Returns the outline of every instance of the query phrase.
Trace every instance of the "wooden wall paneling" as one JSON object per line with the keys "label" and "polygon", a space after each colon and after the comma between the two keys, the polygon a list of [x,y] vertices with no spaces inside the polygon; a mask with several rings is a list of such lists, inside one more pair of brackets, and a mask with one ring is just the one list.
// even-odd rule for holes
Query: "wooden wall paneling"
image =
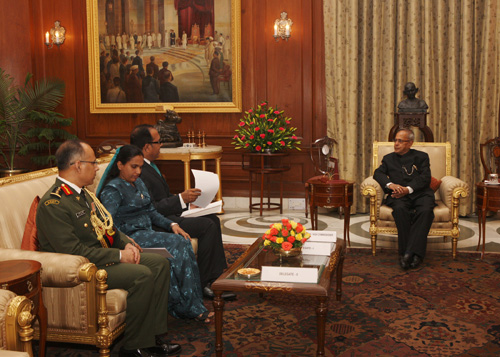
{"label": "wooden wall paneling", "polygon": [[[285,175],[285,196],[303,197],[303,182],[313,172],[307,148],[312,139],[322,135],[326,127],[324,89],[318,87],[324,83],[324,69],[322,29],[322,0],[242,0],[241,12],[242,38],[242,75],[243,109],[247,110],[262,100],[269,100],[271,105],[277,105],[293,118],[292,124],[298,128],[297,134],[303,137],[302,151],[293,153],[293,175]],[[32,7],[33,27],[31,58],[37,58],[33,65],[37,76],[48,74],[58,74],[67,84],[67,97],[60,109],[63,114],[75,118],[74,130],[79,137],[94,146],[107,138],[116,138],[128,141],[130,131],[136,125],[142,123],[154,124],[164,114],[91,114],[89,108],[86,0],[67,1],[61,0],[21,0],[21,6]],[[244,113],[182,113],[182,123],[177,127],[184,138],[188,130],[205,130],[207,144],[221,145],[224,150],[222,165],[224,196],[248,196],[248,174],[241,169],[241,152],[234,149],[231,143],[237,123]],[[47,50],[43,44],[43,34],[58,18],[66,28],[68,39],[60,49]],[[286,11],[294,22],[291,40],[276,42],[272,36],[274,20],[279,17],[282,11]],[[169,174],[169,183],[182,189],[182,166],[169,162],[165,168]],[[15,51],[26,52],[26,46],[17,47]],[[26,23],[24,14],[18,22]],[[22,66],[30,66],[28,61]],[[40,40],[34,41],[39,34]]]}
{"label": "wooden wall paneling", "polygon": [[[27,72],[33,72],[32,65],[32,46],[33,28],[30,16],[31,0],[19,0],[17,1],[3,1],[0,16],[0,44],[1,51],[0,58],[0,67],[14,78],[14,82],[18,85],[23,85]],[[43,39],[40,35],[40,41]]]}

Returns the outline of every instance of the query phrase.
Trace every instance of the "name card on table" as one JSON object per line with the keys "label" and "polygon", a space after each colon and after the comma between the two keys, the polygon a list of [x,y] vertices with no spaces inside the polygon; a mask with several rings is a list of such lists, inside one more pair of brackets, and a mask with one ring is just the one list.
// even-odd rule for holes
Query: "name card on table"
{"label": "name card on table", "polygon": [[327,242],[319,242],[307,240],[304,244],[302,248],[302,254],[305,255],[325,255],[329,256],[331,253],[335,248],[335,243]]}
{"label": "name card on table", "polygon": [[287,267],[262,266],[261,281],[287,282],[296,283],[318,283],[318,268],[309,268]]}
{"label": "name card on table", "polygon": [[335,231],[325,231],[311,230],[306,231],[311,235],[311,236],[308,241],[319,242],[326,242],[335,243],[337,238],[337,232]]}

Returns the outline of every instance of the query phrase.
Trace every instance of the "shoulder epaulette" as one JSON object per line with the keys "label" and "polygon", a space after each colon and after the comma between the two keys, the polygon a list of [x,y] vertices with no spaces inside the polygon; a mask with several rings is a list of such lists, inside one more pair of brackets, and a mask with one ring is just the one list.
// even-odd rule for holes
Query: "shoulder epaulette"
{"label": "shoulder epaulette", "polygon": [[66,196],[72,195],[73,193],[73,192],[67,185],[63,183],[61,186],[61,190],[65,193]]}
{"label": "shoulder epaulette", "polygon": [[61,198],[60,192],[61,188],[62,187],[55,187],[51,193],[51,195],[55,196],[59,198]]}

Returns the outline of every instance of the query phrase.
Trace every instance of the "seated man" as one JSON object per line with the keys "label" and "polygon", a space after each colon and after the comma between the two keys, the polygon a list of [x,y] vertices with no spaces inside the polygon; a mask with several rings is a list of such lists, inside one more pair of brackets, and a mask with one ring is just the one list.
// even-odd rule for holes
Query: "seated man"
{"label": "seated man", "polygon": [[[214,294],[210,287],[212,282],[216,280],[227,266],[222,240],[220,221],[216,215],[208,215],[203,217],[189,218],[180,217],[181,213],[200,195],[201,191],[195,188],[186,190],[178,195],[172,195],[169,190],[169,186],[153,161],[158,157],[161,148],[160,135],[152,125],[143,124],[135,127],[131,134],[130,143],[138,147],[143,151],[145,164],[142,169],[141,178],[147,186],[153,202],[158,211],[169,219],[179,224],[181,228],[191,236],[198,239],[198,253],[197,258],[204,297],[213,298]],[[226,292],[221,295],[226,300],[231,300],[236,297],[234,293]]]}
{"label": "seated man", "polygon": [[120,356],[165,356],[180,353],[181,347],[176,344],[170,344],[166,341],[168,296],[170,279],[170,266],[169,261],[156,254],[141,253],[138,245],[124,234],[114,228],[112,218],[93,194],[86,190],[85,186],[93,184],[98,168],[93,149],[87,144],[78,140],[71,140],[63,143],[56,152],[56,157],[59,173],[55,183],[42,198],[37,211],[36,220],[41,251],[80,255],[85,257],[100,269],[105,269],[108,275],[107,283],[110,289],[127,289],[126,325],[124,335],[125,344],[120,351]]}
{"label": "seated man", "polygon": [[393,209],[393,215],[398,231],[398,246],[401,267],[405,270],[409,268],[417,268],[422,262],[426,252],[427,236],[434,218],[433,209],[435,205],[434,191],[430,188],[431,176],[429,158],[428,154],[411,148],[414,141],[414,132],[409,129],[401,129],[396,134],[394,141],[394,152],[384,156],[380,167],[375,170],[374,177],[388,195],[384,203]]}

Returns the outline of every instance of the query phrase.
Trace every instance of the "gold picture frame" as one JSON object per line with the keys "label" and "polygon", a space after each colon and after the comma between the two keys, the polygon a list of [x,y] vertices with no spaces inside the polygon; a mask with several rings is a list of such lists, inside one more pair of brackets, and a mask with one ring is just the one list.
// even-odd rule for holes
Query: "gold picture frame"
{"label": "gold picture frame", "polygon": [[[151,11],[143,11],[139,14],[140,7],[144,8],[145,0],[87,0],[87,18],[89,69],[90,113],[164,113],[168,109],[183,113],[213,113],[224,112],[233,113],[242,111],[241,54],[241,0],[214,0],[214,5],[211,15],[213,20],[203,29],[193,27],[188,40],[179,46],[179,37],[174,45],[166,44],[167,30],[174,26],[166,21],[180,15],[176,8],[174,16],[165,6],[173,6],[171,1],[161,0],[153,4],[164,6],[165,20],[158,21],[160,15],[152,16]],[[159,58],[170,58],[180,61],[171,66],[180,68],[178,73],[172,68],[173,78],[184,84],[185,97],[194,98],[194,101],[165,102],[143,102],[109,103],[101,93],[101,77],[108,82],[112,79],[101,73],[102,63],[108,63],[100,58],[103,48],[107,54],[118,46],[118,35],[123,32],[126,38],[146,36],[145,26],[153,27],[152,21],[156,21],[155,26],[160,26],[159,33],[163,32],[165,47],[161,48],[162,40],[158,41],[158,50],[154,52],[154,45],[142,50],[142,59],[150,58],[149,54],[159,53]],[[226,50],[230,52],[220,66],[220,70],[228,68],[228,76],[219,76],[220,80],[220,92],[216,94],[207,92],[213,88],[212,78],[218,78],[208,72],[209,64],[205,47],[210,42],[218,43],[219,50],[215,47],[220,57],[227,53],[222,51],[224,41],[217,42],[217,18],[222,18],[220,28],[230,29],[229,45]],[[137,42],[133,45],[126,40],[121,42],[126,43],[130,51],[137,51]],[[122,7],[134,8],[135,25],[131,13],[127,13]],[[111,22],[114,26],[112,32],[116,32],[117,36],[108,34]],[[174,36],[178,33],[181,26],[177,23]],[[182,61],[183,54],[191,59]],[[185,69],[190,66],[198,68],[193,70]],[[205,33],[214,33],[205,39]],[[145,70],[147,61],[143,60],[143,67]],[[150,19],[148,24],[145,13],[149,15]],[[182,87],[179,96],[182,101]],[[111,85],[103,87],[103,92]],[[106,37],[112,37],[111,43]],[[150,44],[149,38],[144,42]],[[218,17],[217,11],[223,15]],[[188,41],[192,41],[191,49]],[[191,92],[192,87],[197,89]],[[194,34],[199,33],[199,38]]]}

